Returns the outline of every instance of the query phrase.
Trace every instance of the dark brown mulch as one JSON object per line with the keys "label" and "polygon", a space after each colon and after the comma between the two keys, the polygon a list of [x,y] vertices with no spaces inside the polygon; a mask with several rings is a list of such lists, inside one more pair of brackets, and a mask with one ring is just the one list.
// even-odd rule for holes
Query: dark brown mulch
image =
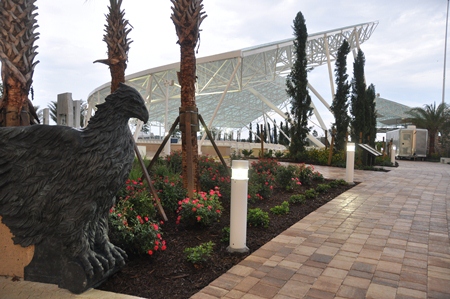
{"label": "dark brown mulch", "polygon": [[[320,194],[316,199],[310,200],[305,204],[291,204],[289,214],[280,216],[271,213],[270,208],[280,204],[294,194],[302,193],[307,189],[316,187],[314,186],[300,186],[294,193],[276,189],[271,199],[249,204],[248,208],[259,208],[270,213],[270,224],[268,228],[248,227],[247,232],[247,242],[250,252],[245,254],[230,254],[226,250],[229,243],[220,241],[223,237],[222,228],[229,226],[229,202],[223,202],[224,209],[220,222],[209,228],[204,229],[194,228],[187,228],[175,224],[175,215],[169,216],[169,221],[162,226],[163,236],[167,243],[167,250],[159,253],[155,256],[131,256],[125,267],[118,273],[109,278],[99,289],[114,292],[155,299],[160,298],[188,298],[199,291],[250,254],[310,213],[353,186],[341,186]],[[187,261],[183,252],[185,248],[197,246],[208,241],[215,242],[214,252],[209,262],[199,266],[195,266]]]}

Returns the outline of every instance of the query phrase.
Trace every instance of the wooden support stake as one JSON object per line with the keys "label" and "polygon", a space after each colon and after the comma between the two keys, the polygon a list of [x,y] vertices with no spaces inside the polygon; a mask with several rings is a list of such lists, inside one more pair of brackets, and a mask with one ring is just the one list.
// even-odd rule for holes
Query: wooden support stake
{"label": "wooden support stake", "polygon": [[227,171],[230,176],[231,176],[230,171],[225,161],[216,144],[208,128],[201,115],[199,114],[198,116],[200,121],[205,129],[205,131],[213,146],[223,165]]}
{"label": "wooden support stake", "polygon": [[169,220],[168,219],[162,206],[160,200],[154,187],[152,183],[149,175],[145,166],[145,164],[141,156],[138,148],[136,143],[133,141],[134,147],[136,155],[140,164],[146,180],[149,186],[151,192],[157,204],[157,207],[160,214],[164,220],[165,221]]}

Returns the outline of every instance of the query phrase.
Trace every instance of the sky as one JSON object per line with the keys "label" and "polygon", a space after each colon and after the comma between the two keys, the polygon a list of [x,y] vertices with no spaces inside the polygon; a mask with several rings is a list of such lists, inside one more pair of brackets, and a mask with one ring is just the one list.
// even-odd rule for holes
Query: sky
{"label": "sky", "polygon": [[[370,39],[361,45],[366,59],[365,72],[367,85],[373,83],[381,97],[412,107],[422,107],[426,104],[442,103],[445,33],[447,1],[443,0],[247,0],[203,0],[204,10],[207,15],[201,26],[201,39],[197,57],[202,57],[259,45],[293,37],[292,23],[297,13],[301,11],[305,17],[308,33],[311,34],[373,21],[379,22]],[[39,38],[36,43],[39,53],[35,59],[40,61],[35,70],[33,83],[35,98],[33,104],[43,108],[57,99],[57,94],[71,92],[74,100],[87,100],[88,96],[94,89],[110,80],[110,75],[107,66],[92,61],[106,58],[106,44],[102,41],[108,0],[69,0],[59,1],[37,0],[38,11]],[[132,41],[126,75],[179,61],[179,47],[174,26],[170,18],[172,4],[170,0],[145,1],[133,0],[124,0],[122,6],[125,11],[125,16],[133,27],[129,37]],[[326,65],[314,69],[308,76],[310,82],[327,100],[331,98]],[[450,74],[447,74],[446,102],[450,103]],[[351,66],[353,57],[349,54],[349,78],[353,77]],[[448,60],[447,73],[450,67]]]}

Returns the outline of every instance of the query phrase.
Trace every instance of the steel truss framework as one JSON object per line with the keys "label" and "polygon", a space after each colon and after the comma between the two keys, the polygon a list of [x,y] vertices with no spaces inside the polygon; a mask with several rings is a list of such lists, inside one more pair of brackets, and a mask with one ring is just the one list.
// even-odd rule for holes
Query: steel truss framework
{"label": "steel truss framework", "polygon": [[[197,59],[196,102],[200,113],[208,124],[209,128],[227,128],[233,130],[240,130],[255,120],[262,117],[271,119],[269,114],[274,112],[285,118],[285,114],[288,110],[289,100],[285,90],[286,77],[289,73],[294,62],[295,56],[292,38],[285,40]],[[177,73],[179,69],[179,63],[175,63],[139,72],[126,77],[126,84],[135,87],[141,94],[146,101],[152,123],[164,124],[167,119],[169,127],[179,114],[180,98],[180,86],[177,80]],[[309,35],[307,42],[307,54],[308,66],[312,68],[326,64],[328,68],[331,94],[331,100],[334,93],[334,82],[331,62],[336,59],[337,52],[344,39],[348,41],[354,55],[361,44],[368,40],[379,22],[370,22]],[[92,114],[95,106],[103,101],[110,91],[110,83],[97,87],[88,97],[88,121]],[[330,104],[309,84],[310,91],[329,109]],[[322,128],[327,129],[318,112],[315,108],[314,113]],[[310,136],[311,140],[318,146],[324,146],[321,142]]]}

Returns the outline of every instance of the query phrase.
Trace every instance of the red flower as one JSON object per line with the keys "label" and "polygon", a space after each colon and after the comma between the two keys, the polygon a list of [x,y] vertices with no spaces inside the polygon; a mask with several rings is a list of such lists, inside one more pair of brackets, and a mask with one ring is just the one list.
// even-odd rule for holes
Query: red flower
{"label": "red flower", "polygon": [[167,246],[166,248],[166,245],[163,245],[161,248],[162,251],[166,250]]}
{"label": "red flower", "polygon": [[148,250],[148,253],[149,255],[153,255],[153,251],[152,250]]}
{"label": "red flower", "polygon": [[197,216],[197,221],[200,222],[201,220],[201,216]]}

